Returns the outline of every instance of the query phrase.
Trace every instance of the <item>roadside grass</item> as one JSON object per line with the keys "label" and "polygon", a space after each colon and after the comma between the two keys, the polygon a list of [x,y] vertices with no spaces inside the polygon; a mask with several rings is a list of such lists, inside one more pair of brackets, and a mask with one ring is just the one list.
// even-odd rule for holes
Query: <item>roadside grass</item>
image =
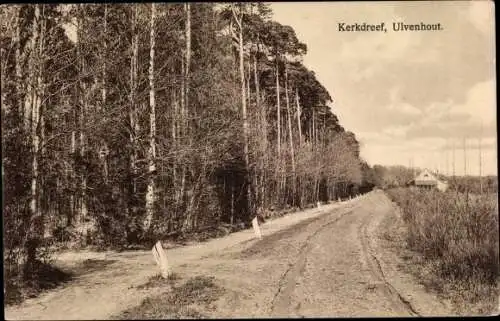
{"label": "roadside grass", "polygon": [[405,241],[408,249],[419,254],[411,261],[418,266],[420,278],[426,285],[433,288],[453,302],[457,313],[462,314],[490,314],[496,310],[498,306],[499,291],[497,285],[499,277],[499,241],[498,208],[496,195],[475,195],[471,197],[463,193],[430,191],[405,188],[399,188],[386,191],[390,198],[400,206],[406,227]]}
{"label": "roadside grass", "polygon": [[169,275],[168,279],[165,280],[159,273],[149,278],[149,280],[144,284],[137,286],[137,289],[147,289],[160,287],[168,285],[172,286],[176,283],[174,282],[180,279],[180,276],[174,272]]}
{"label": "roadside grass", "polygon": [[155,276],[148,281],[149,286],[153,286],[157,287],[162,285],[166,287],[166,291],[160,295],[147,298],[138,306],[125,311],[113,318],[118,320],[133,319],[168,319],[191,318],[208,318],[208,316],[203,314],[200,310],[210,309],[211,303],[217,300],[224,290],[224,289],[215,284],[215,277],[197,276],[189,279],[183,284],[179,286],[172,285],[174,280],[162,280],[159,276]]}

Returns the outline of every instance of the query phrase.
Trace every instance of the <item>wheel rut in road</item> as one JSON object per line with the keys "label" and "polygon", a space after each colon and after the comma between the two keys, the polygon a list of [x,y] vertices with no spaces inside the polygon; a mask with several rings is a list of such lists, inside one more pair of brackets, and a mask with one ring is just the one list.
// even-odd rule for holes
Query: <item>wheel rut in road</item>
{"label": "wheel rut in road", "polygon": [[[291,300],[291,296],[294,291],[297,284],[295,281],[299,276],[303,274],[307,263],[307,258],[310,248],[312,240],[322,231],[334,224],[347,215],[352,214],[353,209],[348,209],[336,217],[329,220],[321,225],[312,233],[308,236],[301,246],[296,261],[292,264],[289,263],[289,266],[280,279],[277,291],[270,306],[270,313],[273,315],[284,315],[290,308]],[[295,316],[300,316],[299,309],[300,311],[300,302],[294,307]]]}
{"label": "wheel rut in road", "polygon": [[405,309],[413,316],[421,316],[421,314],[415,310],[411,303],[400,294],[385,277],[383,270],[378,259],[370,245],[370,239],[372,239],[368,233],[368,225],[373,215],[369,215],[360,226],[359,230],[359,234],[361,238],[362,248],[362,256],[368,266],[374,277],[380,281],[382,285],[387,297],[391,299],[393,303],[396,307]]}
{"label": "wheel rut in road", "polygon": [[[372,245],[375,235],[371,232],[379,226],[381,218],[385,216],[383,204],[378,204],[379,200],[367,198],[361,202],[354,202],[344,208],[328,213],[298,229],[283,232],[281,239],[268,243],[265,247],[274,248],[274,259],[280,264],[286,263],[277,282],[277,289],[268,307],[267,314],[273,316],[300,317],[306,315],[326,315],[368,316],[372,313],[382,316],[396,315],[421,316],[408,300],[403,297],[387,279]],[[289,252],[283,256],[281,252]]]}

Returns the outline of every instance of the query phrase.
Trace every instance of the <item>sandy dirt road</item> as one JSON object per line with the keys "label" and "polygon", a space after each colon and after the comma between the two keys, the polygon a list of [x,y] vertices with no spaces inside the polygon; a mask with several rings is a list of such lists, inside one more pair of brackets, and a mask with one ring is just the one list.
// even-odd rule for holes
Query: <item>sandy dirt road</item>
{"label": "sandy dirt road", "polygon": [[[184,280],[197,275],[214,276],[217,284],[225,289],[224,293],[209,310],[201,312],[210,317],[245,317],[386,316],[408,316],[449,315],[452,311],[434,296],[425,292],[411,277],[399,271],[395,263],[399,258],[379,242],[382,233],[391,233],[388,229],[397,216],[392,204],[381,191],[376,191],[353,200],[289,215],[265,223],[262,227],[263,240],[255,240],[252,230],[241,231],[222,238],[191,246],[169,249],[167,254],[175,272]],[[158,272],[150,251],[148,252],[101,253],[98,258],[101,266],[92,273],[88,273],[64,287],[5,310],[6,319],[54,320],[63,319],[106,319],[138,304],[146,297],[161,293],[161,288],[141,290],[136,288]],[[71,260],[62,256],[59,261],[70,265]]]}

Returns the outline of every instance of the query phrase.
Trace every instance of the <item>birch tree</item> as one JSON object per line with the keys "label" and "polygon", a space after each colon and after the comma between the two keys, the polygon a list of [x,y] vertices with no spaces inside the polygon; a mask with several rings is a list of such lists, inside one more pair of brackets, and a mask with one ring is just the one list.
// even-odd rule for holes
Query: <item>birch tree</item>
{"label": "birch tree", "polygon": [[153,218],[155,202],[155,184],[156,168],[155,163],[156,159],[156,146],[155,142],[156,130],[156,113],[155,90],[154,60],[155,56],[155,30],[156,8],[155,2],[151,4],[150,29],[150,44],[149,67],[149,120],[150,124],[149,133],[149,148],[147,156],[148,160],[148,181],[146,199],[146,217],[144,223],[145,230],[149,230]]}

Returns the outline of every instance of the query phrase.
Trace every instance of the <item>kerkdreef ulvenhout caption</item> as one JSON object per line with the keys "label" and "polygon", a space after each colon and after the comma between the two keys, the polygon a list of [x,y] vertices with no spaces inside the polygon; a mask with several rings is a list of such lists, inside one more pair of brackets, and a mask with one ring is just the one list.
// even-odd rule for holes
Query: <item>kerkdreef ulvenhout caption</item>
{"label": "kerkdreef ulvenhout caption", "polygon": [[387,25],[384,21],[378,24],[372,24],[364,22],[362,23],[352,23],[338,22],[338,31],[343,32],[386,32],[389,30],[397,32],[412,31],[439,31],[443,30],[443,26],[439,23],[426,23],[422,22],[418,23],[412,23],[412,24],[401,22],[392,22],[390,25],[391,29],[387,29]]}

